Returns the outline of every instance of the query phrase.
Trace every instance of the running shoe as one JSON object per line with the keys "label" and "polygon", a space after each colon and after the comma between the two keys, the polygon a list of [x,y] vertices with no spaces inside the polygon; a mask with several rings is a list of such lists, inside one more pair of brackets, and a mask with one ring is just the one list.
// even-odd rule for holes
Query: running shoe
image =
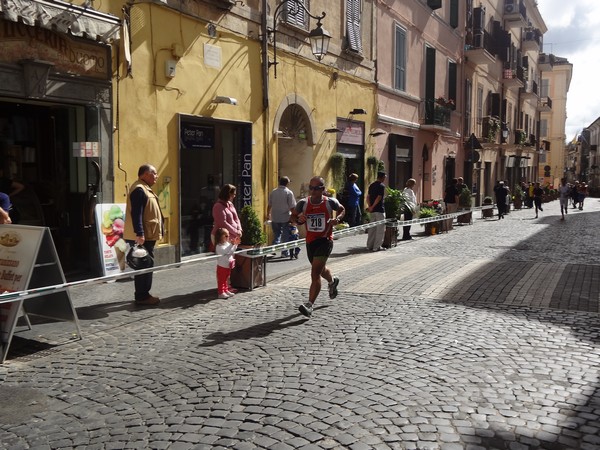
{"label": "running shoe", "polygon": [[336,276],[334,276],[332,282],[328,284],[329,288],[329,298],[332,299],[336,298],[338,294],[338,290],[337,289],[339,282],[339,278]]}
{"label": "running shoe", "polygon": [[313,310],[313,306],[310,302],[306,302],[305,304],[300,305],[299,309],[300,313],[309,318],[311,317]]}

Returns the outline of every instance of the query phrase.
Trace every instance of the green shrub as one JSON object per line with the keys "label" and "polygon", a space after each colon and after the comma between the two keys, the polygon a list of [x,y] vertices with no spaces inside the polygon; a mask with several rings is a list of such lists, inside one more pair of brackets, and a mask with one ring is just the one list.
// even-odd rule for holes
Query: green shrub
{"label": "green shrub", "polygon": [[251,205],[245,205],[240,212],[240,220],[243,231],[241,242],[242,245],[253,246],[263,245],[267,242],[267,238],[260,220],[257,214]]}

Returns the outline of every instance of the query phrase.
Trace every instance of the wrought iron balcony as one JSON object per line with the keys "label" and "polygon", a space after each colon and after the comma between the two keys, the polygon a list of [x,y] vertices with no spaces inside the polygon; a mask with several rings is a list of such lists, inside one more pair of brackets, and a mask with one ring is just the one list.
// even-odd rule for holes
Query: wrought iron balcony
{"label": "wrought iron balcony", "polygon": [[539,111],[544,112],[548,112],[552,110],[552,100],[550,97],[546,96],[541,98],[539,104]]}
{"label": "wrought iron balcony", "polygon": [[524,70],[522,66],[518,66],[513,69],[509,68],[504,70],[503,75],[504,84],[507,88],[516,87],[522,87],[525,85],[524,78]]}
{"label": "wrought iron balcony", "polygon": [[524,2],[521,0],[505,0],[504,9],[504,18],[508,26],[516,28],[519,28],[527,26],[527,11]]}
{"label": "wrought iron balcony", "polygon": [[465,44],[465,54],[468,60],[478,65],[487,65],[495,63],[495,59],[494,41],[491,34],[485,30],[481,29],[473,29],[473,36],[470,43]]}
{"label": "wrought iron balcony", "polygon": [[539,51],[542,47],[542,34],[538,29],[534,28],[528,28],[523,31],[521,49],[524,52],[532,50],[535,51]]}
{"label": "wrought iron balcony", "polygon": [[555,62],[555,55],[551,54],[540,53],[538,59],[538,68],[542,71],[551,71]]}
{"label": "wrought iron balcony", "polygon": [[444,106],[437,104],[435,100],[430,99],[425,101],[425,125],[432,125],[450,129],[451,119],[452,108]]}

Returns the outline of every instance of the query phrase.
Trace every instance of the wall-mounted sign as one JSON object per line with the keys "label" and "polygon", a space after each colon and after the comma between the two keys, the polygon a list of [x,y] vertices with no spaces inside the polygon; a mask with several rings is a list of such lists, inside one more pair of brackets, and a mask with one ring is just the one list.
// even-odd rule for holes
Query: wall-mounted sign
{"label": "wall-mounted sign", "polygon": [[99,142],[73,142],[72,146],[73,152],[73,157],[99,157]]}
{"label": "wall-mounted sign", "polygon": [[181,148],[190,149],[212,149],[214,146],[214,140],[215,130],[213,125],[203,125],[182,121],[181,120],[180,129],[181,134],[180,139]]}
{"label": "wall-mounted sign", "polygon": [[341,129],[343,133],[338,133],[338,143],[343,144],[347,144],[363,146],[364,144],[365,126],[364,122],[361,122],[343,119],[338,119],[337,124],[337,128]]}
{"label": "wall-mounted sign", "polygon": [[2,52],[0,52],[0,62],[14,63],[15,61],[30,60],[39,60],[51,63],[55,71],[74,75],[78,75],[107,80],[110,79],[110,68],[109,47],[90,43],[70,38],[68,34],[61,33],[41,28],[29,26],[16,22],[0,20],[0,41],[2,41]]}

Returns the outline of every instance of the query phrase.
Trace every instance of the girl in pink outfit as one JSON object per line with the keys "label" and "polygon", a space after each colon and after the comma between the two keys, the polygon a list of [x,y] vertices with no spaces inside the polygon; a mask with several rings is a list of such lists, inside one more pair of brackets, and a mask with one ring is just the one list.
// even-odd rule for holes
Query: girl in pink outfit
{"label": "girl in pink outfit", "polygon": [[211,240],[214,245],[216,243],[215,235],[218,228],[225,228],[228,232],[231,239],[239,238],[242,234],[242,230],[241,223],[236,210],[232,202],[236,194],[236,187],[230,184],[225,184],[220,190],[217,202],[213,205],[212,214],[214,222],[211,234]]}
{"label": "girl in pink outfit", "polygon": [[229,290],[228,281],[232,269],[235,265],[234,253],[240,241],[239,236],[230,240],[229,237],[230,235],[227,229],[223,228],[219,228],[216,232],[216,254],[218,255],[216,272],[217,280],[218,298],[225,299],[233,296],[235,294]]}

